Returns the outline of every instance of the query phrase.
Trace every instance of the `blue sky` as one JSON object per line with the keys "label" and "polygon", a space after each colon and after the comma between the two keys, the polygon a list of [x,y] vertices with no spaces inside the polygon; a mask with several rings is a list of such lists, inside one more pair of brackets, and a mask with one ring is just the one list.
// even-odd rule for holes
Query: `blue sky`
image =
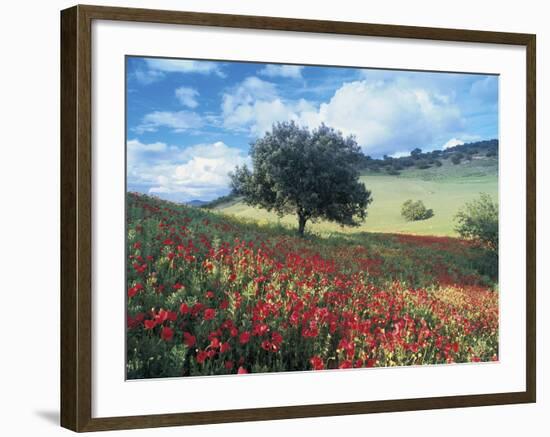
{"label": "blue sky", "polygon": [[477,140],[498,138],[498,76],[474,74],[418,72],[334,67],[280,65],[257,63],[126,57],[127,100],[127,190],[152,194],[175,201],[210,200],[228,193],[228,172],[238,165],[249,163],[248,151],[250,143],[263,134],[277,121],[295,120],[298,124],[312,128],[324,123],[341,131],[346,135],[353,134],[365,153],[375,157],[407,155],[413,148],[419,147],[426,151]]}

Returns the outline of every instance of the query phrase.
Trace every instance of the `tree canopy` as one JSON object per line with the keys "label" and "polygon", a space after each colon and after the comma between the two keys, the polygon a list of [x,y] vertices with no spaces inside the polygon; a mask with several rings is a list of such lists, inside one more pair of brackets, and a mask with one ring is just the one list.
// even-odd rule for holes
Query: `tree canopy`
{"label": "tree canopy", "polygon": [[499,236],[499,210],[498,203],[494,201],[489,194],[481,193],[479,198],[468,203],[459,211],[455,217],[457,222],[456,230],[461,237],[471,239],[479,242],[483,244],[493,251],[498,253]]}
{"label": "tree canopy", "polygon": [[360,148],[352,136],[344,138],[340,132],[323,124],[315,130],[311,131],[292,122],[274,123],[272,130],[251,145],[252,170],[246,166],[238,167],[230,175],[233,192],[243,197],[245,203],[275,212],[280,216],[287,214],[296,214],[298,221],[298,233],[303,236],[306,222],[323,219],[349,226],[356,226],[366,218],[368,205],[372,202],[371,193],[359,179],[359,166],[363,156]]}

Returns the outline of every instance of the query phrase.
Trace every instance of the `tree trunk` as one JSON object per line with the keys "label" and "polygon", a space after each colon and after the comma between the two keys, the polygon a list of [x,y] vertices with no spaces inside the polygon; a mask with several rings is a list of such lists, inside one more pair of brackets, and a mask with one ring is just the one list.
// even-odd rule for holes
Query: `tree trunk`
{"label": "tree trunk", "polygon": [[298,220],[299,224],[298,233],[300,236],[304,236],[305,227],[307,220],[307,218],[303,215],[298,214]]}

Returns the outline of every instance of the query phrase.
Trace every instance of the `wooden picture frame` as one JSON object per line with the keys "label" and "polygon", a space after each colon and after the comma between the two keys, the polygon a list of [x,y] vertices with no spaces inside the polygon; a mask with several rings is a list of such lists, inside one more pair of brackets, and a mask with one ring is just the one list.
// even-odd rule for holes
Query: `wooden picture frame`
{"label": "wooden picture frame", "polygon": [[[282,18],[88,6],[80,5],[61,11],[61,426],[79,432],[169,426],[343,415],[536,402],[536,318],[535,260],[536,174],[535,162],[536,120],[535,74],[536,42],[535,35],[527,34],[325,21]],[[526,134],[527,179],[526,292],[526,391],[519,392],[359,402],[228,410],[220,411],[99,418],[92,417],[92,272],[92,213],[92,149],[92,98],[91,83],[92,43],[91,28],[93,20],[104,20],[288,31],[479,43],[521,46],[526,48]]]}

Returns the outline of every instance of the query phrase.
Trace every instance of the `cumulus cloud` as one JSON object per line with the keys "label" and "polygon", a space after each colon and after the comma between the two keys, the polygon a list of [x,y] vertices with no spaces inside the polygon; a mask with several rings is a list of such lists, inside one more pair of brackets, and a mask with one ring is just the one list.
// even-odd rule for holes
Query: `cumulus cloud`
{"label": "cumulus cloud", "polygon": [[199,96],[199,92],[192,88],[183,86],[176,89],[175,92],[176,97],[182,105],[190,108],[194,108],[198,106],[198,103],[195,97]]}
{"label": "cumulus cloud", "polygon": [[443,146],[443,149],[446,149],[454,147],[458,145],[460,145],[464,144],[464,141],[461,140],[456,138],[452,138],[446,142]]}
{"label": "cumulus cloud", "polygon": [[312,104],[303,99],[296,101],[285,101],[278,95],[276,87],[273,83],[265,81],[256,77],[248,77],[241,83],[222,96],[222,112],[223,126],[230,129],[247,131],[254,136],[259,136],[271,129],[274,122],[292,120],[298,120],[303,112],[316,110]]}
{"label": "cumulus cloud", "polygon": [[404,87],[395,82],[362,80],[345,83],[335,91],[329,101],[316,105],[306,100],[287,100],[278,95],[275,85],[255,77],[250,77],[222,97],[222,114],[225,128],[246,130],[253,136],[259,136],[271,128],[274,122],[279,121],[295,120],[302,125],[315,128],[324,123],[341,131],[346,135],[354,135],[366,153],[380,155],[397,150],[407,151],[418,146],[423,147],[440,143],[446,138],[463,132],[465,123],[459,108],[453,102],[451,97],[420,87]]}
{"label": "cumulus cloud", "polygon": [[137,133],[152,132],[157,131],[159,127],[166,127],[171,129],[175,132],[182,132],[186,130],[198,128],[203,125],[203,120],[197,113],[189,111],[179,111],[175,112],[165,111],[155,111],[145,115],[139,125],[134,128]]}
{"label": "cumulus cloud", "polygon": [[225,77],[225,75],[221,69],[219,63],[204,61],[158,58],[146,58],[145,61],[150,70],[166,73],[185,73],[214,74],[220,77]]}
{"label": "cumulus cloud", "polygon": [[259,71],[259,74],[270,78],[274,77],[278,77],[298,79],[302,78],[302,74],[303,66],[285,65],[277,65],[269,64]]}
{"label": "cumulus cloud", "polygon": [[396,149],[409,150],[416,146],[433,144],[441,135],[462,130],[464,125],[459,108],[427,90],[420,88],[404,88],[395,83],[379,82],[356,81],[343,84],[334,94],[328,103],[322,103],[316,113],[304,113],[302,119],[310,125],[314,126],[323,122],[342,131],[345,135],[352,134],[367,153],[382,154]]}
{"label": "cumulus cloud", "polygon": [[166,147],[157,154],[145,156],[146,151],[157,148],[161,150],[160,146],[142,144],[137,140],[129,140],[128,145],[128,150],[132,149],[136,152],[128,155],[128,182],[130,186],[147,186],[150,194],[159,194],[177,200],[187,201],[196,199],[205,200],[211,200],[229,192],[229,180],[228,173],[234,169],[236,165],[250,164],[250,159],[242,150],[228,146],[222,142],[217,142],[210,144],[199,144],[185,148],[171,147]]}
{"label": "cumulus cloud", "polygon": [[167,74],[179,73],[180,74],[188,74],[193,73],[205,75],[213,74],[221,78],[227,77],[218,63],[207,61],[184,60],[176,59],[154,58],[144,58],[146,68],[139,68],[133,73],[136,80],[142,84],[147,85],[161,80],[165,78]]}
{"label": "cumulus cloud", "polygon": [[158,142],[147,144],[141,143],[138,139],[135,139],[127,141],[127,148],[129,152],[147,152],[154,153],[163,152],[167,150],[167,145],[162,142]]}

